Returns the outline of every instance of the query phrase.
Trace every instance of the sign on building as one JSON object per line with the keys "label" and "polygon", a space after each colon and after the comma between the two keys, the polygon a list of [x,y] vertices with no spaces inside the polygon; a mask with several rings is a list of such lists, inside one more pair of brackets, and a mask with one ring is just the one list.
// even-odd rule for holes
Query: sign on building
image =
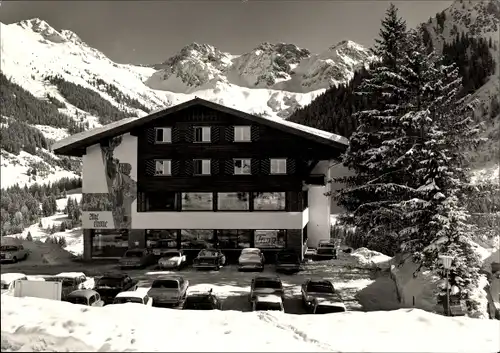
{"label": "sign on building", "polygon": [[84,229],[115,229],[112,211],[83,211],[82,214],[82,225]]}

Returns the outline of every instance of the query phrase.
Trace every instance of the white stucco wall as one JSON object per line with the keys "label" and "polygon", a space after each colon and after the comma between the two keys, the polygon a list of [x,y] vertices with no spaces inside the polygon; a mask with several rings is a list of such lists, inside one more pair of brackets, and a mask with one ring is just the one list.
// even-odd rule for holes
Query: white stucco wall
{"label": "white stucco wall", "polygon": [[82,193],[108,193],[108,189],[105,172],[104,160],[101,148],[99,144],[96,144],[86,148],[86,153],[83,157],[82,184]]}
{"label": "white stucco wall", "polygon": [[132,228],[135,229],[302,229],[307,222],[307,217],[303,213],[309,213],[309,209],[302,212],[197,212],[137,212],[136,201],[132,206]]}

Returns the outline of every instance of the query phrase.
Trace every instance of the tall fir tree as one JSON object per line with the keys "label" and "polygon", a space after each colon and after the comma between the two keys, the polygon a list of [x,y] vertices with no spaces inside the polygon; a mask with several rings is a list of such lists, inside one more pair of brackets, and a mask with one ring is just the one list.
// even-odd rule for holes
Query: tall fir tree
{"label": "tall fir tree", "polygon": [[335,196],[338,204],[346,208],[349,213],[340,220],[346,225],[354,226],[369,239],[368,243],[371,248],[391,254],[397,251],[397,244],[394,240],[397,224],[390,209],[384,206],[400,201],[410,192],[404,181],[409,176],[397,166],[403,149],[397,142],[404,133],[399,119],[408,109],[409,96],[408,81],[403,75],[407,71],[402,68],[404,55],[408,41],[405,22],[398,17],[396,8],[392,3],[383,22],[375,52],[381,59],[371,72],[370,76],[361,83],[356,94],[363,96],[372,103],[372,108],[355,113],[358,125],[356,132],[350,137],[350,144],[343,160],[344,165],[355,172],[355,176],[336,179],[347,186]]}

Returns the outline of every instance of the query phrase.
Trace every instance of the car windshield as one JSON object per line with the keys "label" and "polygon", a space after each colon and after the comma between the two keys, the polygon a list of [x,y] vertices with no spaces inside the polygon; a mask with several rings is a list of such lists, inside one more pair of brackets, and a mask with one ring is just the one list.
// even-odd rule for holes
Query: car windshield
{"label": "car windshield", "polygon": [[167,258],[174,257],[181,257],[180,252],[172,251],[167,251],[167,252],[162,253],[163,257],[169,257]]}
{"label": "car windshield", "polygon": [[116,278],[104,277],[98,280],[96,285],[99,287],[120,287],[122,282],[122,279],[120,278]]}
{"label": "car windshield", "polygon": [[51,277],[44,279],[47,281],[57,282],[61,282],[63,287],[67,287],[75,285],[75,279],[73,278],[55,277]]}
{"label": "car windshield", "polygon": [[127,251],[124,255],[124,257],[129,258],[139,258],[143,256],[143,252],[141,251]]}
{"label": "car windshield", "polygon": [[317,253],[320,254],[333,254],[335,253],[335,249],[331,247],[324,247],[326,246],[318,248]]}
{"label": "car windshield", "polygon": [[279,281],[273,280],[267,280],[259,279],[261,280],[256,280],[254,283],[254,288],[266,288],[279,289],[281,288],[281,284]]}
{"label": "car windshield", "polygon": [[315,312],[317,314],[322,314],[335,313],[344,312],[345,310],[344,308],[340,307],[325,305],[321,305],[316,307]]}
{"label": "car windshield", "polygon": [[138,303],[143,304],[143,300],[141,298],[133,297],[119,297],[114,299],[113,304],[117,304],[132,303]]}
{"label": "car windshield", "polygon": [[83,297],[74,296],[72,297],[67,298],[67,301],[72,303],[75,304],[88,305],[87,298]]}
{"label": "car windshield", "polygon": [[178,281],[174,280],[154,280],[151,287],[156,289],[160,288],[173,289],[177,289],[179,288],[179,284]]}
{"label": "car windshield", "polygon": [[188,297],[186,300],[184,307],[185,309],[196,310],[214,310],[213,303],[208,296],[197,296],[195,297]]}
{"label": "car windshield", "polygon": [[278,254],[278,260],[281,261],[297,261],[297,256],[295,254],[289,253],[281,253],[283,254]]}
{"label": "car windshield", "polygon": [[307,286],[307,291],[309,292],[322,293],[334,293],[334,289],[332,284],[328,283],[318,282],[310,282]]}
{"label": "car windshield", "polygon": [[212,250],[201,250],[198,256],[202,257],[212,257],[217,256],[217,252]]}
{"label": "car windshield", "polygon": [[280,303],[262,302],[256,302],[255,305],[255,310],[258,311],[264,311],[277,310],[281,310],[281,305]]}
{"label": "car windshield", "polygon": [[3,245],[5,246],[1,246],[0,249],[2,251],[17,251],[18,249],[18,247],[17,246],[7,245]]}
{"label": "car windshield", "polygon": [[10,284],[8,283],[3,283],[2,281],[1,285],[1,289],[4,290],[9,289]]}

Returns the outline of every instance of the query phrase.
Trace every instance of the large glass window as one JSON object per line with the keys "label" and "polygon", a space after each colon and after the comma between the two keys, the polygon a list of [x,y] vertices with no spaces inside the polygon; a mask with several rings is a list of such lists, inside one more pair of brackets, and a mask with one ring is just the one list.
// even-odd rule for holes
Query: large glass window
{"label": "large glass window", "polygon": [[242,210],[244,211],[249,210],[250,202],[249,193],[243,192],[234,192],[232,193],[218,193],[217,196],[218,197],[217,202],[218,206],[218,210],[224,211],[229,210]]}
{"label": "large glass window", "polygon": [[254,244],[256,248],[284,248],[286,244],[286,230],[255,230]]}
{"label": "large glass window", "polygon": [[178,194],[174,192],[157,192],[153,193],[145,193],[146,211],[175,211],[177,208],[177,202]]}
{"label": "large glass window", "polygon": [[252,237],[253,233],[252,230],[219,230],[217,236],[218,245],[222,249],[239,249],[251,247]]}
{"label": "large glass window", "polygon": [[167,229],[165,230],[146,230],[146,241],[147,247],[153,249],[155,255],[160,255],[161,251],[167,249],[177,249],[177,230]]}
{"label": "large glass window", "polygon": [[254,194],[254,210],[285,210],[286,206],[286,192],[260,192]]}
{"label": "large glass window", "polygon": [[214,232],[213,230],[193,230],[185,229],[181,231],[181,248],[186,249],[197,249],[210,248],[215,247],[215,243]]}
{"label": "large glass window", "polygon": [[182,193],[182,210],[188,210],[203,211],[201,210],[209,211],[213,210],[213,193]]}
{"label": "large glass window", "polygon": [[128,230],[106,230],[93,230],[92,241],[92,257],[122,257],[124,253],[128,250]]}

